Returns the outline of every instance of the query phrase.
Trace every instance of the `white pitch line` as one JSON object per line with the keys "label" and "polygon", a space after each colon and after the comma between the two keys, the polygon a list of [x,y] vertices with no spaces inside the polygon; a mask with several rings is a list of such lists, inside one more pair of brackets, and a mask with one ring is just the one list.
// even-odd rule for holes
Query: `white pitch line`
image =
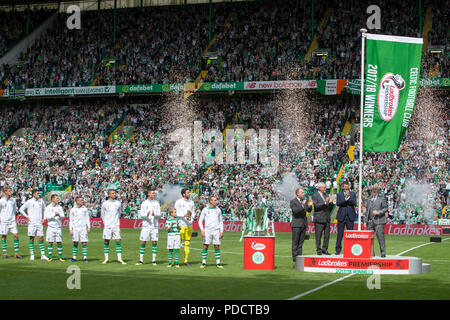
{"label": "white pitch line", "polygon": [[[327,283],[318,287],[305,292],[288,299],[289,300],[295,300],[317,291],[321,289],[329,286],[333,284],[341,281],[354,275],[353,273],[337,279],[333,281]],[[396,255],[401,255],[408,252],[427,245],[433,244],[435,242],[431,242],[423,244],[422,244],[404,251]],[[450,239],[443,239],[443,241],[448,240]]]}
{"label": "white pitch line", "polygon": [[302,297],[326,287],[343,280],[354,275],[355,274],[349,274],[345,276],[337,279],[325,284],[318,287],[305,292],[288,299],[289,300],[295,300]]}

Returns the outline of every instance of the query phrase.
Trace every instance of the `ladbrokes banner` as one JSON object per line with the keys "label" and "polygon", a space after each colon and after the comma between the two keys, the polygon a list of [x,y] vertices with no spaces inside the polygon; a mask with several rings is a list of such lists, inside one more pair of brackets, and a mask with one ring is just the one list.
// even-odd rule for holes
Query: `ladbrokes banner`
{"label": "ladbrokes banner", "polygon": [[388,152],[397,151],[412,117],[419,81],[421,54],[423,38],[416,38],[367,34],[366,49],[366,74],[364,91],[363,138],[363,149],[367,152]]}
{"label": "ladbrokes banner", "polygon": [[[385,234],[394,235],[410,235],[429,236],[434,235],[438,236],[442,235],[442,225],[410,225],[386,224],[384,230]],[[142,219],[120,219],[120,227],[125,228],[138,229],[142,228]],[[231,232],[242,232],[242,221],[224,221],[224,231]],[[274,222],[275,232],[291,232],[292,230],[289,222]],[[103,228],[104,226],[101,218],[91,218],[91,228]],[[16,219],[18,226],[24,226],[28,224],[27,219],[23,216],[17,216]],[[315,234],[315,224],[310,222],[306,231],[308,234]],[[337,234],[337,223],[330,223],[330,234]],[[62,227],[69,227],[69,218],[65,216],[62,220]],[[165,220],[161,219],[159,222],[159,229],[164,230],[165,228]],[[200,230],[197,221],[193,221],[193,230]],[[43,224],[46,226],[47,222]]]}

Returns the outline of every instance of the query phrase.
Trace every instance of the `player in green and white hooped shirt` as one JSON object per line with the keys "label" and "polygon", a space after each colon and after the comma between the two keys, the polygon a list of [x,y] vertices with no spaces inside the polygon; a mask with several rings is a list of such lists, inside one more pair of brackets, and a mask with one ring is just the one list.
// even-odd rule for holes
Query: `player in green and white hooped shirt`
{"label": "player in green and white hooped shirt", "polygon": [[73,243],[73,250],[72,248],[73,257],[70,262],[77,262],[78,244],[80,241],[82,244],[83,262],[87,263],[87,250],[88,234],[90,231],[90,220],[89,213],[87,209],[84,205],[84,200],[80,195],[75,199],[76,205],[69,211],[69,228]]}
{"label": "player in green and white hooped shirt", "polygon": [[48,226],[46,234],[46,240],[48,243],[48,253],[49,257],[48,261],[52,261],[53,255],[53,243],[56,242],[57,244],[58,255],[59,261],[63,262],[65,261],[62,256],[63,252],[62,241],[62,224],[61,219],[65,216],[62,207],[58,204],[60,201],[60,197],[54,193],[51,197],[51,202],[46,208],[44,214],[45,218],[48,222]]}
{"label": "player in green and white hooped shirt", "polygon": [[177,217],[177,213],[175,208],[169,208],[168,213],[169,217],[166,221],[165,227],[168,232],[167,243],[167,247],[169,250],[168,259],[168,263],[169,261],[168,267],[172,267],[173,256],[174,254],[175,267],[179,267],[178,261],[179,257],[179,251],[181,243],[180,232],[181,225]]}
{"label": "player in green and white hooped shirt", "polygon": [[[216,264],[217,268],[223,268],[220,262],[220,241],[223,237],[223,222],[221,209],[217,207],[218,200],[215,196],[211,196],[209,200],[209,206],[204,208],[201,213],[199,221],[199,227],[200,227],[203,240],[202,259],[202,263],[201,268],[205,268],[206,264],[207,253],[209,244],[212,242],[215,248],[215,252]],[[203,222],[205,222],[205,226],[203,226]]]}
{"label": "player in green and white hooped shirt", "polygon": [[19,211],[23,216],[27,218],[28,222],[29,249],[30,251],[30,260],[34,260],[34,240],[36,236],[38,237],[40,253],[41,253],[41,260],[48,260],[45,254],[44,236],[43,219],[43,215],[46,208],[45,202],[40,198],[39,190],[34,189],[32,193],[32,198],[28,200],[20,207]]}
{"label": "player in green and white hooped shirt", "polygon": [[140,257],[138,263],[135,265],[142,265],[143,263],[146,243],[151,239],[152,243],[152,264],[156,267],[156,258],[157,248],[158,234],[159,220],[161,213],[159,202],[155,200],[156,192],[155,188],[150,187],[147,193],[148,198],[142,203],[140,211],[140,216],[142,219],[142,228],[140,236],[141,245],[140,248]]}
{"label": "player in green and white hooped shirt", "polygon": [[126,264],[122,259],[121,235],[120,232],[120,213],[122,205],[121,205],[120,201],[116,200],[116,190],[110,189],[108,192],[108,200],[103,202],[101,209],[101,217],[103,221],[104,225],[103,237],[104,241],[104,251],[105,259],[101,264],[105,264],[109,262],[109,243],[112,237],[116,242],[116,251],[119,263]]}
{"label": "player in green and white hooped shirt", "polygon": [[12,191],[11,187],[7,186],[4,189],[4,197],[0,201],[0,235],[2,235],[1,244],[2,242],[3,259],[7,258],[7,247],[6,240],[8,232],[12,232],[14,239],[14,255],[17,260],[23,258],[18,254],[19,248],[19,242],[17,224],[16,225],[15,215],[17,211],[17,206],[16,199],[12,197]]}

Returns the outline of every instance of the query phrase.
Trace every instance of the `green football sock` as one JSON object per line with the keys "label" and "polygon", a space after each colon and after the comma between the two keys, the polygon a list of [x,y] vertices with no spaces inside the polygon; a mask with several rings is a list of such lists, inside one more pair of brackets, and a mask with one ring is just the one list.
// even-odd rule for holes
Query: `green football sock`
{"label": "green football sock", "polygon": [[208,250],[206,249],[202,249],[202,263],[205,263],[206,265],[207,254]]}
{"label": "green football sock", "polygon": [[61,245],[57,245],[58,255],[59,259],[62,259],[63,250],[63,246]]}
{"label": "green football sock", "polygon": [[45,246],[43,241],[39,241],[38,244],[39,244],[39,248],[41,253],[41,255],[45,255]]}
{"label": "green football sock", "polygon": [[48,244],[48,249],[49,259],[52,259],[53,257],[53,244]]}
{"label": "green football sock", "polygon": [[88,249],[87,245],[83,245],[82,248],[83,258],[86,259],[87,259],[87,255]]}
{"label": "green football sock", "polygon": [[34,256],[34,241],[31,241],[30,239],[29,244],[30,256]]}
{"label": "green football sock", "polygon": [[121,244],[120,242],[116,242],[116,252],[117,254],[121,254],[122,252]]}
{"label": "green football sock", "polygon": [[19,248],[19,239],[14,239],[14,253],[17,254],[18,254]]}
{"label": "green football sock", "polygon": [[75,261],[77,257],[78,247],[78,246],[74,244],[72,250],[73,258]]}
{"label": "green football sock", "polygon": [[109,252],[109,243],[105,242],[104,243],[104,249],[105,259],[108,260]]}
{"label": "green football sock", "polygon": [[178,264],[179,256],[179,249],[174,249],[175,253],[175,264]]}
{"label": "green football sock", "polygon": [[8,254],[7,253],[7,245],[6,240],[1,239],[3,240],[1,240],[2,246],[2,250],[4,255]]}
{"label": "green football sock", "polygon": [[173,264],[172,263],[173,249],[169,249],[168,258],[169,264]]}
{"label": "green football sock", "polygon": [[156,260],[157,248],[157,244],[152,244],[152,260],[154,261]]}
{"label": "green football sock", "polygon": [[216,263],[219,264],[220,262],[221,255],[220,253],[220,249],[215,249],[215,253]]}
{"label": "green football sock", "polygon": [[106,243],[105,241],[104,246],[104,253],[107,254],[109,253],[109,243]]}

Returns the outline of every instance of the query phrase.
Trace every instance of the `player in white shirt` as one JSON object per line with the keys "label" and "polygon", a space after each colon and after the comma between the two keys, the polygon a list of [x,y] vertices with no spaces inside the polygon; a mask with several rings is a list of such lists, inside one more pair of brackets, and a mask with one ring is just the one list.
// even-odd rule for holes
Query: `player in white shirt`
{"label": "player in white shirt", "polygon": [[40,199],[40,195],[39,190],[34,189],[32,193],[32,198],[28,200],[20,207],[19,211],[23,216],[27,218],[28,222],[29,249],[30,251],[30,260],[34,260],[34,241],[35,237],[38,237],[40,253],[41,253],[41,260],[48,260],[45,254],[44,235],[43,220],[44,222],[43,216],[46,206],[44,200]]}
{"label": "player in white shirt", "polygon": [[109,243],[112,238],[116,241],[116,251],[119,263],[126,264],[122,259],[121,237],[120,228],[120,220],[121,208],[122,206],[120,201],[116,200],[116,190],[112,189],[108,189],[108,200],[104,201],[101,208],[101,217],[103,221],[104,225],[103,237],[104,241],[104,251],[105,259],[101,264],[105,264],[109,262]]}
{"label": "player in white shirt", "polygon": [[[203,240],[202,259],[202,263],[201,268],[205,268],[206,264],[207,253],[209,244],[213,243],[215,249],[215,253],[216,263],[217,268],[223,268],[220,262],[220,240],[223,236],[223,224],[222,213],[221,209],[217,207],[218,200],[215,196],[211,196],[209,202],[209,206],[203,209],[200,215],[199,221],[199,225],[201,232]],[[205,222],[205,226],[203,226],[203,222]]]}
{"label": "player in white shirt", "polygon": [[2,244],[3,258],[6,259],[7,257],[7,242],[6,244],[7,235],[10,231],[13,235],[14,239],[14,255],[17,260],[22,258],[19,254],[19,242],[17,224],[15,219],[15,215],[17,211],[17,206],[16,199],[12,197],[12,191],[11,187],[7,186],[4,189],[4,197],[0,201],[0,235],[2,235]]}
{"label": "player in white shirt", "polygon": [[139,262],[135,265],[142,265],[144,260],[145,248],[147,242],[151,239],[152,243],[152,264],[156,267],[156,261],[157,245],[158,237],[159,219],[161,216],[160,203],[155,199],[156,193],[156,189],[151,187],[147,192],[148,199],[141,204],[140,215],[142,219],[142,228],[140,236],[141,245],[140,248],[140,257]]}
{"label": "player in white shirt", "polygon": [[190,243],[192,235],[192,221],[196,219],[195,210],[195,205],[193,201],[189,200],[190,196],[190,192],[187,188],[183,188],[181,191],[182,198],[176,201],[174,206],[176,210],[180,223],[181,227],[180,233],[181,241],[184,241],[184,265],[189,266],[188,259],[190,251]]}
{"label": "player in white shirt", "polygon": [[46,220],[48,221],[48,226],[46,234],[46,240],[48,243],[48,261],[52,261],[53,257],[53,243],[56,242],[57,244],[58,256],[60,263],[65,261],[62,256],[63,252],[62,241],[62,223],[61,221],[64,216],[63,208],[58,204],[60,201],[60,197],[54,193],[51,197],[51,203],[46,207],[44,215]]}
{"label": "player in white shirt", "polygon": [[84,200],[80,195],[75,199],[76,205],[69,211],[69,228],[73,243],[73,248],[72,250],[73,256],[70,262],[77,262],[78,244],[80,241],[82,244],[83,261],[86,263],[88,262],[87,257],[87,250],[88,234],[90,231],[90,219],[88,209],[84,205]]}

